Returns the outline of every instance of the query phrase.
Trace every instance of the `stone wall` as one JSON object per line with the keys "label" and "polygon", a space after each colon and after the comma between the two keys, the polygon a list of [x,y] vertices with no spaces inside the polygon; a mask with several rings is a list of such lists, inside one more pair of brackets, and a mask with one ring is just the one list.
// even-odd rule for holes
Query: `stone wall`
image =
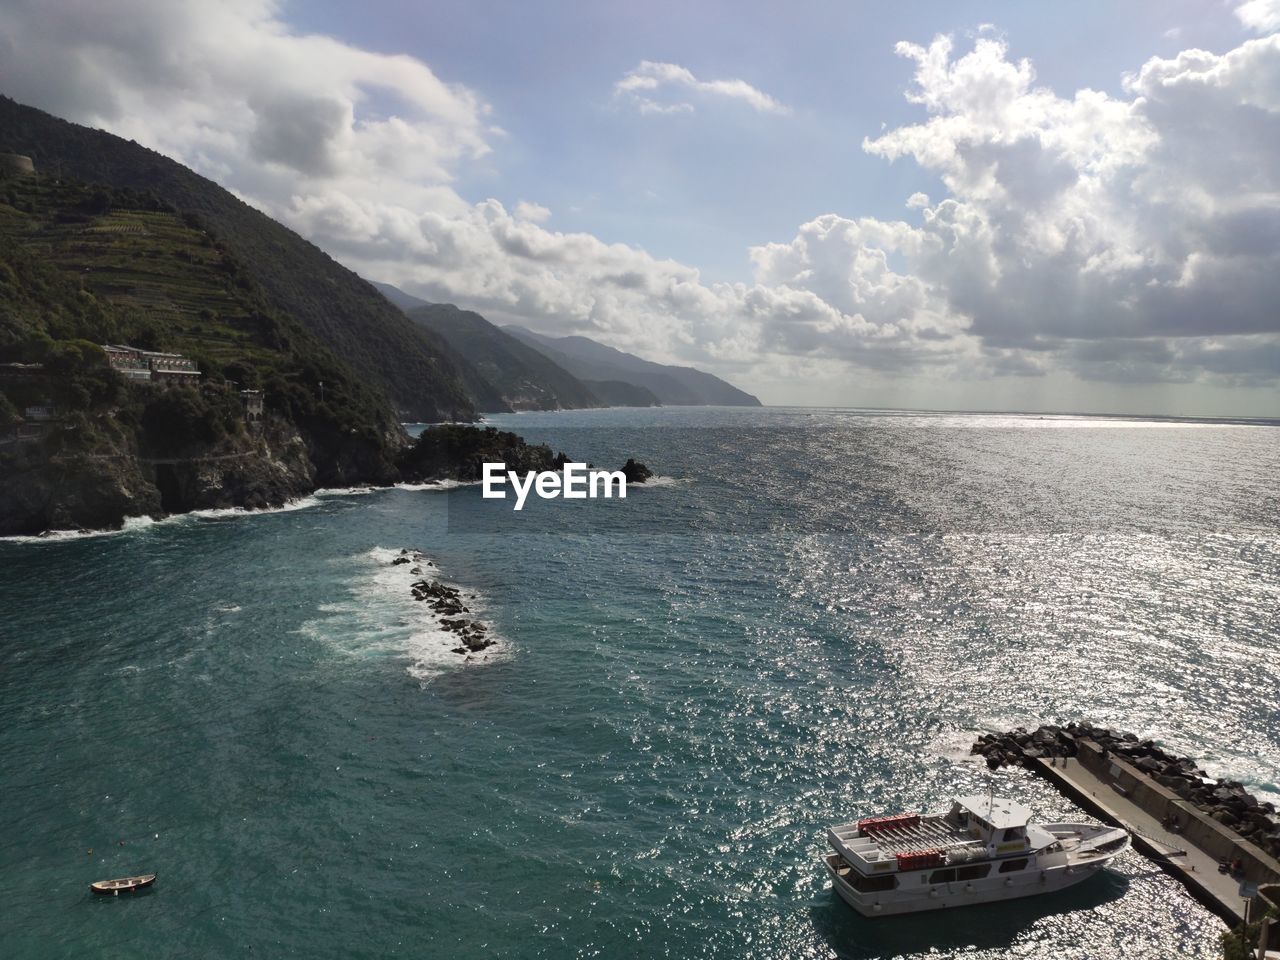
{"label": "stone wall", "polygon": [[1101,747],[1090,740],[1077,740],[1077,760],[1100,779],[1117,787],[1135,804],[1150,814],[1162,820],[1171,816],[1178,825],[1177,832],[1190,843],[1217,859],[1241,860],[1247,880],[1258,883],[1280,881],[1280,863],[1266,852],[1173,791],[1155,782],[1127,761],[1113,754],[1104,755]]}

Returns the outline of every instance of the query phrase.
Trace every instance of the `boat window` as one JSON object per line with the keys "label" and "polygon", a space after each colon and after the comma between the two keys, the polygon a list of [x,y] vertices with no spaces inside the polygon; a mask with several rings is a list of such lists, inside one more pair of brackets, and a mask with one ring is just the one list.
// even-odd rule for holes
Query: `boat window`
{"label": "boat window", "polygon": [[1007,873],[1019,871],[1025,869],[1028,863],[1028,858],[1015,858],[1002,863],[999,869],[999,873]]}
{"label": "boat window", "polygon": [[959,867],[956,870],[956,880],[961,881],[980,879],[985,877],[991,872],[991,864],[988,863],[984,864],[978,864]]}
{"label": "boat window", "polygon": [[893,875],[869,876],[864,876],[854,871],[847,879],[852,887],[859,892],[881,892],[895,889],[896,879]]}
{"label": "boat window", "polygon": [[1004,841],[1011,841],[1025,838],[1025,833],[1023,827],[1018,826],[1007,828],[1004,833]]}
{"label": "boat window", "polygon": [[951,882],[956,879],[956,870],[952,868],[944,868],[946,869],[935,870],[930,876],[929,883],[934,884]]}

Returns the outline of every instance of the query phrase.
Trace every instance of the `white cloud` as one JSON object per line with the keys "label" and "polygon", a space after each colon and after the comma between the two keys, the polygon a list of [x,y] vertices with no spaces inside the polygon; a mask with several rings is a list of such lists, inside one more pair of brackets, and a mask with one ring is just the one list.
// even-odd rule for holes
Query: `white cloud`
{"label": "white cloud", "polygon": [[1235,14],[1245,26],[1254,31],[1263,34],[1280,31],[1280,0],[1248,0],[1235,9]]}
{"label": "white cloud", "polygon": [[[1248,41],[1224,55],[1189,50],[1169,59],[1153,58],[1126,81],[1127,99],[1083,89],[1067,99],[1037,85],[1030,62],[1010,60],[1003,42],[980,39],[969,53],[955,59],[950,39],[938,38],[926,48],[902,43],[898,51],[916,63],[915,85],[908,97],[928,110],[926,121],[896,129],[864,144],[869,152],[891,159],[907,156],[940,176],[952,196],[924,210],[924,223],[880,249],[903,249],[910,274],[985,347],[1062,355],[1077,368],[1102,354],[1075,349],[1077,342],[1110,342],[1122,354],[1125,340],[1140,340],[1167,363],[1132,368],[1134,374],[1169,376],[1167,371],[1229,373],[1229,363],[1208,363],[1207,340],[1229,347],[1235,337],[1280,335],[1280,317],[1269,307],[1280,294],[1280,174],[1270,159],[1280,148],[1280,36]],[[1239,375],[1276,377],[1253,364]]]}
{"label": "white cloud", "polygon": [[[1272,383],[1280,376],[1280,150],[1280,36],[1260,36],[1220,55],[1194,50],[1150,60],[1126,80],[1122,97],[1084,89],[1065,96],[1037,84],[1033,67],[985,30],[963,54],[946,38],[898,47],[915,66],[909,100],[922,108],[919,122],[884,130],[863,147],[886,160],[909,158],[942,181],[941,198],[911,194],[903,221],[827,214],[798,227],[792,238],[751,248],[752,283],[707,284],[695,268],[591,235],[548,230],[549,210],[533,201],[468,203],[451,186],[457,170],[484,157],[503,138],[480,94],[441,79],[419,59],[366,52],[334,39],[295,33],[266,0],[238,0],[220,5],[131,0],[106,12],[94,3],[12,2],[0,9],[0,58],[7,93],[73,119],[97,124],[177,157],[279,218],[367,276],[551,332],[587,334],[648,355],[762,377],[779,370],[881,370],[944,377],[1033,377],[1065,371],[1093,381]],[[769,113],[786,109],[743,81],[702,81],[675,64],[645,64],[619,82],[619,94],[644,109],[686,110],[697,98],[720,97]]]}
{"label": "white cloud", "polygon": [[340,176],[353,182],[392,173],[432,185],[448,181],[457,162],[489,152],[488,106],[470,90],[441,81],[425,64],[412,58],[371,53],[327,37],[295,34],[278,16],[278,4],[263,0],[231,0],[225,3],[126,1],[111,4],[17,0],[0,10],[0,52],[7,94],[143,142],[203,169],[233,173],[246,162],[262,166],[262,177]]}
{"label": "white cloud", "polygon": [[521,200],[516,204],[515,214],[518,219],[540,224],[550,218],[551,210],[544,206],[532,202]]}
{"label": "white cloud", "polygon": [[[789,113],[789,108],[772,97],[741,79],[704,81],[699,79],[687,68],[674,64],[644,60],[615,84],[614,96],[632,103],[643,113],[693,113],[695,104],[679,98],[693,95],[705,98],[718,98],[738,101],[759,112],[768,113]],[[675,99],[659,100],[654,98],[663,92],[672,95]]]}

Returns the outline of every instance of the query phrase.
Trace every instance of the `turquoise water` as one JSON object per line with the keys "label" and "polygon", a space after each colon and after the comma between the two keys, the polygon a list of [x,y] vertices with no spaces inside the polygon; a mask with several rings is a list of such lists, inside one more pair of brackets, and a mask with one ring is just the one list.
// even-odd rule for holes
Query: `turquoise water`
{"label": "turquoise water", "polygon": [[[976,731],[1082,716],[1142,732],[1274,795],[1280,778],[1275,625],[1280,608],[1275,426],[815,411],[667,409],[518,415],[494,421],[604,466],[636,454],[667,478],[620,501],[533,502],[520,514],[470,488],[318,495],[283,513],[184,517],[105,536],[0,543],[0,864],[7,881],[0,951],[11,957],[490,957],[1104,957],[1216,956],[1219,923],[1138,855],[1062,896],[900,920],[864,921],[832,896],[819,861],[826,826],[868,812],[936,807],[993,783],[1051,820],[1078,812],[1025,771],[988,773],[965,756]],[[422,548],[493,626],[500,645],[468,661],[454,654],[388,560],[401,547]],[[156,870],[152,892],[121,900],[90,897],[88,881]]]}

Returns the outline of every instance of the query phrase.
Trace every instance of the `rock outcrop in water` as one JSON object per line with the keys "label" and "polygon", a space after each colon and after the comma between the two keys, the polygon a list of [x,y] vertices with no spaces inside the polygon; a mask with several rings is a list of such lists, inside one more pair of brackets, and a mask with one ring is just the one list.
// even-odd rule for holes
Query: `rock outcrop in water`
{"label": "rock outcrop in water", "polygon": [[653,472],[644,464],[632,458],[628,458],[622,469],[624,475],[628,484],[642,484],[646,481],[654,476]]}
{"label": "rock outcrop in water", "polygon": [[[479,652],[493,645],[495,641],[489,635],[488,625],[468,615],[472,612],[464,603],[459,590],[438,580],[423,579],[414,582],[410,589],[415,600],[428,604],[436,615],[437,621],[442,628],[454,634],[460,645],[451,649],[454,653],[465,654]],[[405,549],[391,561],[392,565],[414,564],[410,573],[416,575],[422,574],[424,567],[434,566],[421,551]]]}
{"label": "rock outcrop in water", "polygon": [[558,470],[568,459],[564,453],[555,453],[549,446],[529,444],[517,434],[488,427],[449,424],[433,427],[423,431],[413,444],[402,451],[397,460],[402,479],[412,482],[428,482],[450,479],[465,482],[474,482],[482,479],[484,462],[503,462],[508,469],[520,472]]}
{"label": "rock outcrop in water", "polygon": [[1166,752],[1149,739],[1143,740],[1135,734],[1082,722],[1063,725],[1043,725],[1030,732],[1021,727],[1006,733],[982,734],[972,748],[971,753],[983,756],[991,769],[1024,763],[1027,759],[1077,756],[1077,740],[1090,740],[1107,752],[1123,759],[1155,781],[1274,856],[1280,855],[1280,824],[1275,817],[1276,807],[1270,802],[1257,800],[1238,781],[1212,778],[1191,759],[1178,757]]}

